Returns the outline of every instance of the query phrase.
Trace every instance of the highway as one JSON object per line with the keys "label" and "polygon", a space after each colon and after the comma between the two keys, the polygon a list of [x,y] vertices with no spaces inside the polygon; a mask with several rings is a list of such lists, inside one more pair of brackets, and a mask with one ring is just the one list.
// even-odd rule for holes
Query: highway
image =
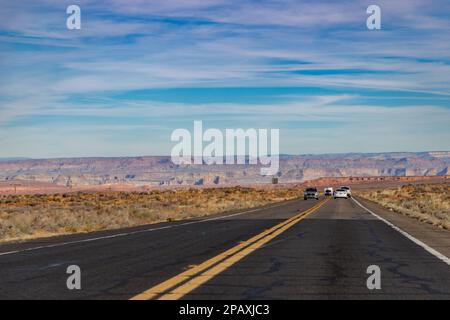
{"label": "highway", "polygon": [[[271,299],[450,299],[450,233],[403,217],[390,218],[392,214],[360,199],[323,199],[318,200],[294,200],[254,209],[187,221],[167,222],[127,229],[57,237],[12,244],[0,244],[0,299]],[[81,290],[69,290],[66,285],[67,275],[66,270],[72,264],[81,268]],[[370,290],[367,286],[367,268],[374,265],[379,267],[381,288]]]}

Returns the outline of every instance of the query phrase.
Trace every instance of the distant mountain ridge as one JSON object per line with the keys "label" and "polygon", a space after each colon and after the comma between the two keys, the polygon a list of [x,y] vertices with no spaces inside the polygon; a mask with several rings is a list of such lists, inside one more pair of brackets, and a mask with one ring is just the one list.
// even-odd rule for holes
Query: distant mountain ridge
{"label": "distant mountain ridge", "polygon": [[31,158],[23,157],[0,157],[0,162],[5,161],[12,161],[27,160]]}
{"label": "distant mountain ridge", "polygon": [[[272,177],[264,177],[259,174],[260,170],[260,165],[174,165],[169,156],[142,156],[140,157],[104,157],[82,158],[38,159],[20,159],[0,160],[0,181],[12,181],[21,180],[52,183],[57,185],[70,186],[84,186],[120,183],[128,183],[138,186],[143,185],[156,186],[179,185],[224,185],[266,183],[272,182]],[[358,153],[309,155],[280,155],[280,170],[277,176],[280,182],[300,182],[325,177],[372,176],[442,176],[450,174],[450,151],[436,151],[432,152],[424,152]]]}

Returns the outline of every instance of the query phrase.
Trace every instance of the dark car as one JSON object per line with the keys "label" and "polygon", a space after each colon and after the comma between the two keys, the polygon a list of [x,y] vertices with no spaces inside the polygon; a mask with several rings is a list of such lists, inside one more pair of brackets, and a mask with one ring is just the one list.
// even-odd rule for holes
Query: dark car
{"label": "dark car", "polygon": [[317,201],[319,198],[319,192],[317,188],[306,188],[304,192],[304,200],[306,200],[312,198],[316,199]]}

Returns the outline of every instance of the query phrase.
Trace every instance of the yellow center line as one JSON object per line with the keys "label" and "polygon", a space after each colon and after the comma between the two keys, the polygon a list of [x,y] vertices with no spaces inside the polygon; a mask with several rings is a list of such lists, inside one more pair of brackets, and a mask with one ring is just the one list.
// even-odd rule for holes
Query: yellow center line
{"label": "yellow center line", "polygon": [[172,300],[180,298],[192,291],[212,278],[262,246],[291,227],[322,206],[328,199],[320,202],[314,206],[290,218],[239,244],[204,262],[145,291],[131,298],[131,300],[148,300],[156,298],[160,295],[159,299],[168,299]]}

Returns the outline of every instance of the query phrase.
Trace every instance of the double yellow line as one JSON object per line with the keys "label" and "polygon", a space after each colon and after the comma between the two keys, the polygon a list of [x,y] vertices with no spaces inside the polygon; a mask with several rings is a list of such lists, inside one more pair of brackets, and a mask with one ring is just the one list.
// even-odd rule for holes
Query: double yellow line
{"label": "double yellow line", "polygon": [[302,212],[263,232],[208,260],[141,293],[131,298],[131,300],[149,300],[153,299],[166,300],[176,300],[191,292],[217,275],[233,265],[274,238],[287,230],[322,206],[329,199],[325,199],[307,210]]}

